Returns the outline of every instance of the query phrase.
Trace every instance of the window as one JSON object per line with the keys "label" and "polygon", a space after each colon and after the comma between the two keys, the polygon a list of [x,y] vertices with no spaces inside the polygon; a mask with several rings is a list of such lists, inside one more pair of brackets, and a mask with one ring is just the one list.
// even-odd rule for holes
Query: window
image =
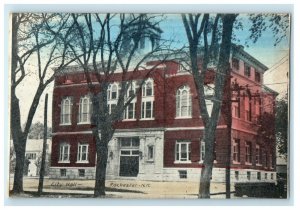
{"label": "window", "polygon": [[79,109],[79,123],[88,123],[90,122],[91,106],[90,98],[89,96],[85,96],[80,98]]}
{"label": "window", "polygon": [[190,163],[191,161],[191,142],[182,141],[178,141],[176,142],[175,157],[175,162],[183,162]]}
{"label": "window", "polygon": [[252,162],[252,147],[251,142],[247,142],[245,143],[246,155],[246,164],[251,164]]}
{"label": "window", "polygon": [[142,91],[142,103],[141,118],[144,119],[153,119],[154,117],[154,96],[153,81],[152,79],[148,79],[143,86]]}
{"label": "window", "polygon": [[153,161],[154,159],[154,146],[152,145],[148,145],[148,161]]}
{"label": "window", "polygon": [[261,82],[261,77],[260,73],[255,70],[255,81],[257,82]]}
{"label": "window", "polygon": [[234,111],[233,115],[235,116],[233,117],[240,118],[240,106],[238,105],[234,105],[233,107]]}
{"label": "window", "polygon": [[89,145],[87,144],[83,144],[79,143],[78,146],[77,161],[78,162],[88,162],[88,151]]}
{"label": "window", "polygon": [[204,161],[205,153],[205,142],[203,141],[201,141],[200,152],[200,161],[203,162]]}
{"label": "window", "polygon": [[249,171],[247,171],[247,180],[250,180],[251,178],[251,172]]}
{"label": "window", "polygon": [[176,117],[191,117],[191,101],[190,88],[187,86],[183,86],[177,90],[176,97]]}
{"label": "window", "polygon": [[179,170],[178,173],[179,171],[179,175],[180,179],[187,179],[187,171],[185,170]]}
{"label": "window", "polygon": [[240,140],[238,139],[234,139],[233,144],[233,160],[235,163],[239,163],[240,161]]}
{"label": "window", "polygon": [[139,147],[139,138],[137,137],[134,137],[130,138],[120,138],[121,147]]}
{"label": "window", "polygon": [[31,159],[36,159],[36,153],[27,153],[26,156],[26,158],[30,160]]}
{"label": "window", "polygon": [[66,169],[60,169],[60,176],[62,177],[66,177]]}
{"label": "window", "polygon": [[85,169],[78,169],[78,176],[81,177],[85,177]]}
{"label": "window", "polygon": [[274,164],[273,166],[274,163],[273,160],[273,156],[271,155],[270,155],[270,167],[273,168],[274,168]]}
{"label": "window", "polygon": [[238,71],[239,69],[239,60],[235,58],[232,58],[232,67],[233,69]]}
{"label": "window", "polygon": [[60,151],[59,162],[69,162],[70,149],[70,145],[65,143],[64,143],[60,145]]}
{"label": "window", "polygon": [[108,105],[109,114],[112,114],[114,111],[116,107],[118,99],[118,95],[119,87],[117,83],[113,83],[108,86],[107,92],[107,96],[108,100],[107,99]]}
{"label": "window", "polygon": [[256,98],[258,99],[255,99],[255,114],[258,119],[261,114],[261,102],[260,98]]}
{"label": "window", "polygon": [[[127,106],[124,111],[124,119],[135,119],[135,111],[136,101],[136,97],[131,100],[131,101]],[[133,83],[129,84],[128,91],[127,89],[126,97],[128,100],[125,100],[125,103],[133,97],[136,93],[135,82],[131,82]]]}
{"label": "window", "polygon": [[151,96],[155,95],[153,93],[153,80],[149,78],[149,79],[146,80],[143,86],[142,91],[142,96],[144,97]]}
{"label": "window", "polygon": [[118,99],[118,90],[119,88],[117,83],[112,83],[114,84],[111,84],[108,86],[107,93],[108,100],[114,100]]}
{"label": "window", "polygon": [[264,162],[266,169],[269,165],[268,157],[269,158],[267,151],[264,156],[265,162]]}
{"label": "window", "polygon": [[205,98],[206,98],[205,100],[207,111],[210,118],[212,112],[213,106],[213,101],[211,99],[213,98],[214,94],[214,86],[215,85],[212,84],[204,86],[204,90]]}
{"label": "window", "polygon": [[251,113],[251,99],[250,101],[249,97],[245,97],[245,118],[247,121],[251,121],[252,118]]}
{"label": "window", "polygon": [[268,174],[266,172],[265,174],[265,180],[269,179],[268,178]]}
{"label": "window", "polygon": [[245,66],[245,69],[244,72],[245,70],[244,74],[245,76],[250,77],[251,75],[251,67],[245,63],[244,68]]}
{"label": "window", "polygon": [[271,174],[271,180],[275,179],[274,178],[274,174],[272,172]]}
{"label": "window", "polygon": [[260,180],[261,180],[261,172],[257,172],[257,179]]}
{"label": "window", "polygon": [[63,99],[61,105],[61,115],[60,124],[65,125],[70,125],[71,123],[71,115],[72,105],[72,101],[71,97],[67,97]]}
{"label": "window", "polygon": [[235,171],[235,179],[238,180],[239,180],[239,171]]}
{"label": "window", "polygon": [[262,154],[262,153],[260,145],[256,145],[256,163],[257,165],[261,165],[262,161],[261,162]]}

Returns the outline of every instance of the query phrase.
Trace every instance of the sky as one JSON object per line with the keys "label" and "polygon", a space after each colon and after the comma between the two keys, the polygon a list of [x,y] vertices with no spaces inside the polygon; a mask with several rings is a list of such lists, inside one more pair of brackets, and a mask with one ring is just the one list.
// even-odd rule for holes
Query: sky
{"label": "sky", "polygon": [[[243,25],[243,30],[234,30],[234,32],[240,41],[235,44],[240,44],[245,46],[244,50],[253,56],[268,67],[272,67],[282,58],[288,54],[289,50],[289,39],[284,39],[275,47],[274,45],[275,39],[272,33],[267,29],[258,40],[256,43],[250,43],[248,47],[244,45],[250,34],[249,30],[250,24],[248,20],[248,16],[245,14],[240,14],[238,17],[239,21],[241,21]],[[179,48],[187,45],[187,40],[186,35],[181,18],[181,14],[170,14],[168,15],[164,14],[164,18],[160,25],[163,30],[162,37],[163,40],[173,40],[172,45],[173,48]],[[23,113],[21,118],[22,124],[24,124],[27,116],[31,101],[36,90],[37,81],[38,80],[34,78],[34,74],[30,77],[27,77],[20,85],[17,90],[17,94],[20,98],[21,104],[21,112]],[[49,94],[48,111],[48,124],[51,125],[52,115],[52,99],[53,83],[51,83],[46,89],[42,97],[33,121],[36,122],[38,121],[43,122],[43,118],[44,96],[47,92]],[[35,67],[33,64],[35,62],[33,61],[30,67],[33,72]]]}

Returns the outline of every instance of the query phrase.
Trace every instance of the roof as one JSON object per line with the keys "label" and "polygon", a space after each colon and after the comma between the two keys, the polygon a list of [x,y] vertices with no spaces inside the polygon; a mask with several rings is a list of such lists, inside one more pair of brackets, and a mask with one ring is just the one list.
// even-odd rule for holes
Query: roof
{"label": "roof", "polygon": [[269,69],[268,68],[268,67],[263,64],[251,55],[245,51],[243,46],[241,45],[232,44],[232,54],[235,56],[241,57],[242,58],[250,63],[258,69],[264,70],[263,71],[262,73]]}

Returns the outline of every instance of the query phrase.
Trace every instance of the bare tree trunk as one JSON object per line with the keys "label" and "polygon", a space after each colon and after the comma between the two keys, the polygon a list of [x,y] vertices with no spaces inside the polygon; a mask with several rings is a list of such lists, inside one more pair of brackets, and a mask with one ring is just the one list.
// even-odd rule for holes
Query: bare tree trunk
{"label": "bare tree trunk", "polygon": [[222,18],[223,22],[222,39],[219,56],[219,60],[217,70],[219,73],[216,74],[215,83],[215,96],[216,100],[213,107],[212,115],[208,123],[205,124],[205,132],[204,136],[205,148],[205,156],[203,166],[201,173],[200,181],[199,198],[210,198],[210,180],[212,176],[212,171],[214,159],[214,151],[215,133],[218,122],[219,116],[219,112],[221,108],[221,104],[217,101],[223,101],[223,97],[224,91],[228,89],[224,87],[225,81],[230,74],[230,66],[229,62],[231,47],[231,39],[233,26],[236,16],[235,14],[227,14]]}
{"label": "bare tree trunk", "polygon": [[44,127],[43,144],[42,158],[41,162],[40,175],[39,180],[38,193],[39,197],[42,193],[43,189],[44,178],[45,170],[45,165],[46,151],[47,133],[47,108],[48,98],[48,94],[46,94],[45,99],[44,116]]}
{"label": "bare tree trunk", "polygon": [[95,139],[99,143],[95,143],[98,144],[96,148],[97,152],[97,159],[96,172],[96,176],[94,192],[94,197],[100,197],[105,196],[105,187],[106,173],[108,154],[108,143],[110,139],[111,134],[110,134],[104,130],[101,130],[101,140],[99,137]]}
{"label": "bare tree trunk", "polygon": [[25,158],[25,151],[23,148],[20,148],[16,149],[16,163],[14,176],[13,191],[14,194],[18,194],[23,192],[23,174]]}

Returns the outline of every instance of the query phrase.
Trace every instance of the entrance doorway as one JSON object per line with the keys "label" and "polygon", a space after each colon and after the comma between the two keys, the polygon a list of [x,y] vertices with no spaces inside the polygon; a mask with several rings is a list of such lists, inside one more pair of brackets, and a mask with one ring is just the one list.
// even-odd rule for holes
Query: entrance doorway
{"label": "entrance doorway", "polygon": [[139,138],[137,137],[134,137],[130,138],[120,138],[120,143],[121,147],[120,152],[120,171],[119,175],[121,176],[130,177],[135,177],[138,175],[139,169]]}

